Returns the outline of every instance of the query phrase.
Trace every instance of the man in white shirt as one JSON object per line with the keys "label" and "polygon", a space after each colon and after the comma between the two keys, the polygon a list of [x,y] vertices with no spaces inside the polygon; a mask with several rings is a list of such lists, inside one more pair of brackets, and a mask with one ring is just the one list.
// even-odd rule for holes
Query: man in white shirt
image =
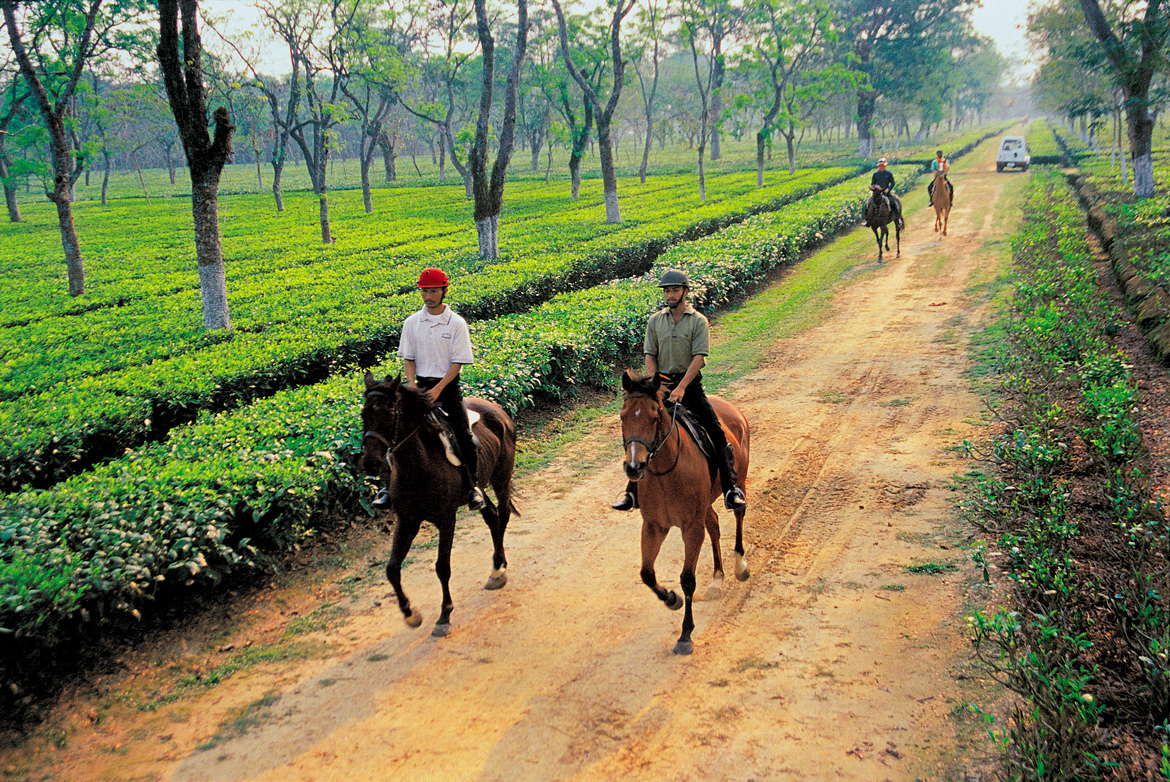
{"label": "man in white shirt", "polygon": [[477,482],[477,452],[472,436],[459,381],[461,367],[475,362],[466,321],[443,302],[449,282],[446,274],[437,268],[428,268],[422,272],[417,286],[424,304],[423,308],[406,319],[401,332],[398,354],[404,361],[404,371],[406,382],[427,391],[431,399],[445,412],[455,436],[470,487],[468,506],[472,511],[484,507],[484,496]]}

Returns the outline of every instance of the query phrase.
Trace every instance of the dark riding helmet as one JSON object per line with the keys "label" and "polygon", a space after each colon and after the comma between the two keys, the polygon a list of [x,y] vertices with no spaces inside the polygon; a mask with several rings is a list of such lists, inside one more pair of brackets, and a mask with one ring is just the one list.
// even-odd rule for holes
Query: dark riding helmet
{"label": "dark riding helmet", "polygon": [[936,151],[936,156],[941,157],[944,155],[944,151],[940,149]]}
{"label": "dark riding helmet", "polygon": [[662,274],[658,286],[662,288],[673,286],[681,286],[689,289],[690,285],[688,276],[683,271],[675,269],[669,269]]}

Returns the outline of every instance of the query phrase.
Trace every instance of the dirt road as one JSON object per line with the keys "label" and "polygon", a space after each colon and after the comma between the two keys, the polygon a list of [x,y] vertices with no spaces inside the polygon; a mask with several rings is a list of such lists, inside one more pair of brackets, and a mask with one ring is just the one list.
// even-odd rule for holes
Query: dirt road
{"label": "dirt road", "polygon": [[[921,187],[906,197],[909,218],[901,258],[859,265],[833,295],[830,314],[813,329],[768,342],[760,365],[724,390],[752,423],[747,532],[750,581],[726,580],[721,600],[696,603],[695,652],[687,658],[671,654],[682,615],[667,610],[639,580],[639,516],[606,508],[622,483],[617,416],[607,415],[569,452],[522,484],[522,511],[509,530],[510,583],[499,593],[481,590],[490,568],[490,545],[483,525],[466,523],[455,545],[453,633],[445,639],[428,635],[440,601],[429,550],[404,572],[404,586],[425,617],[421,630],[405,627],[379,570],[359,562],[347,578],[317,584],[301,598],[281,592],[247,607],[246,615],[203,628],[126,663],[131,671],[62,707],[59,747],[7,759],[6,773],[33,779],[296,780],[852,780],[979,779],[982,725],[969,706],[988,697],[965,640],[966,601],[984,599],[953,504],[950,477],[964,469],[952,446],[979,434],[982,405],[968,390],[966,344],[987,307],[979,288],[1000,263],[1024,176],[994,174],[994,147],[988,142],[956,165],[957,204],[946,239],[937,240]],[[254,662],[222,682],[173,699],[151,696],[161,670],[196,670],[200,679],[253,638],[305,621],[297,653]],[[821,250],[873,259],[873,237],[859,229]],[[675,532],[659,558],[659,577],[676,585],[682,550]],[[324,598],[337,610],[329,622],[307,613]],[[717,320],[713,355],[731,347]],[[700,593],[710,578],[710,556],[700,558]],[[721,510],[727,555],[734,520]],[[799,269],[778,277],[772,288],[792,282]],[[767,307],[765,294],[741,309]]]}

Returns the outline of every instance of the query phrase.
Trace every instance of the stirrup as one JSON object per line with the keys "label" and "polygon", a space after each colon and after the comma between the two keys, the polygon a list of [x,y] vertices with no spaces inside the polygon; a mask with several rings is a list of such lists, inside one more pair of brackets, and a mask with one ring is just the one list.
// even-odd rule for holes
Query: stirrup
{"label": "stirrup", "polygon": [[477,511],[482,509],[485,505],[485,498],[483,493],[479,487],[473,485],[468,498],[468,507],[470,510]]}
{"label": "stirrup", "polygon": [[374,499],[371,504],[375,510],[382,510],[386,508],[390,505],[390,497],[387,488],[381,488]]}
{"label": "stirrup", "polygon": [[730,510],[742,509],[747,507],[746,497],[741,489],[737,485],[725,493],[725,507]]}
{"label": "stirrup", "polygon": [[627,491],[623,491],[619,499],[610,505],[612,509],[620,511],[631,511],[638,507],[637,499],[632,492]]}

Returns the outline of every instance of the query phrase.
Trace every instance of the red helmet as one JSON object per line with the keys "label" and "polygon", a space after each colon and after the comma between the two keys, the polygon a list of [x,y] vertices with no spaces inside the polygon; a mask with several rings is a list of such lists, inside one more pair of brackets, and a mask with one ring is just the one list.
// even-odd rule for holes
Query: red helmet
{"label": "red helmet", "polygon": [[440,287],[447,288],[449,283],[447,275],[441,270],[437,268],[427,268],[421,274],[417,286],[419,288]]}

